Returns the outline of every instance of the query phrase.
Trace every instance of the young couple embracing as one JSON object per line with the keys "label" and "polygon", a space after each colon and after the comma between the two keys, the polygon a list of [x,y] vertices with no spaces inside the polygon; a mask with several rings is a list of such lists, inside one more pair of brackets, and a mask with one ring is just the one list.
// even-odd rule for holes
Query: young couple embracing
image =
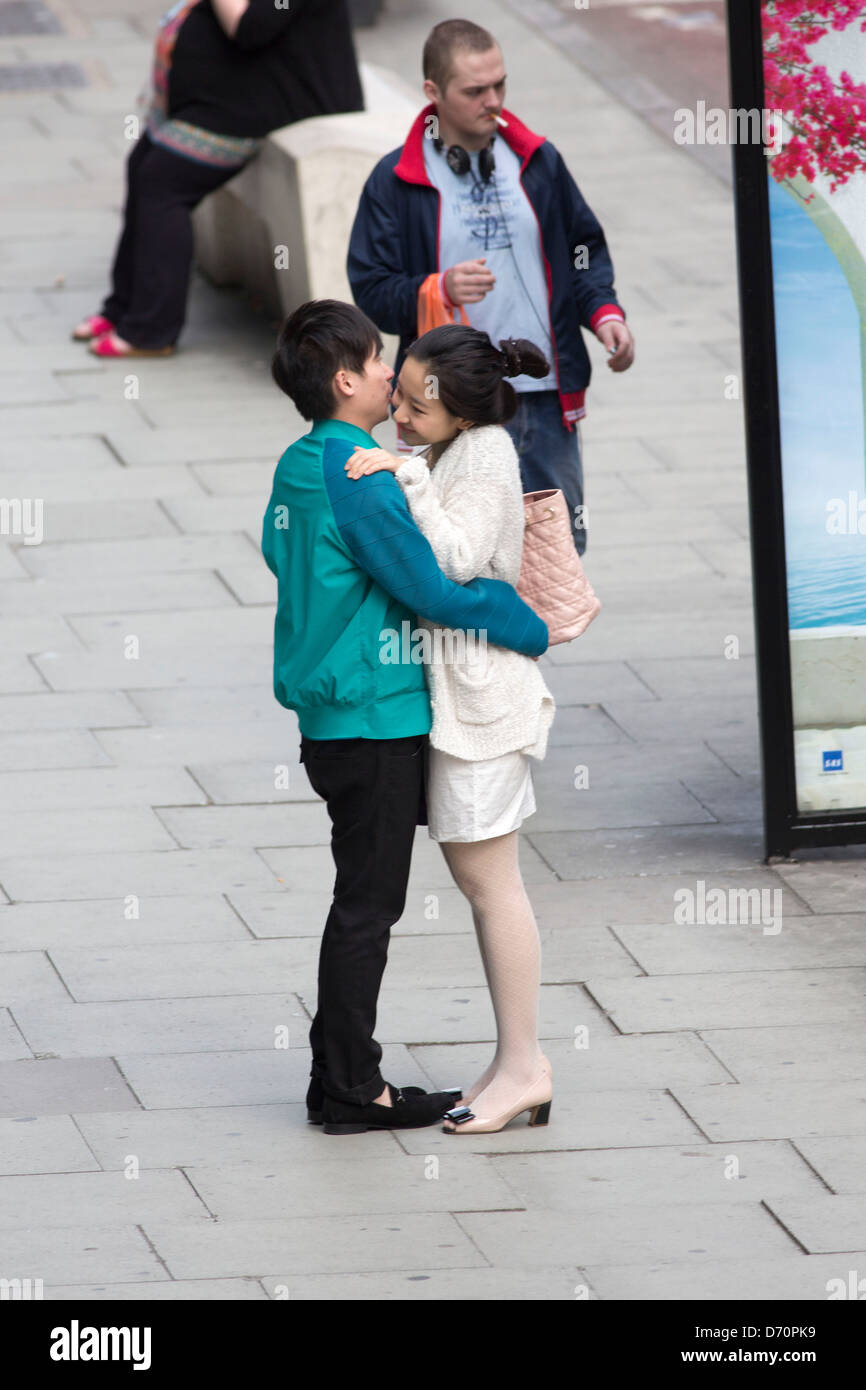
{"label": "young couple embracing", "polygon": [[[544,758],[555,706],[536,661],[547,645],[547,628],[516,592],[523,546],[524,504],[517,453],[505,427],[517,404],[508,378],[526,374],[542,379],[550,368],[540,349],[523,339],[493,343],[485,332],[457,323],[433,329],[411,345],[395,382],[374,324],[355,306],[325,299],[301,305],[284,323],[272,364],[273,378],[312,427],[280,457],[263,526],[262,553],[278,580],[273,689],[281,704],[297,712],[303,761],[312,787],[328,804],[336,877],[319,956],[317,1010],[310,1032],[312,1060],[307,1117],[331,1135],[442,1123],[447,1133],[495,1132],[525,1112],[531,1124],[547,1124],[552,1096],[552,1069],[538,1042],[540,938],[518,865],[518,828],[535,809],[530,760]],[[372,1034],[391,928],[404,909],[415,830],[420,823],[440,845],[451,875],[470,905],[496,1020],[497,1047],[488,1067],[467,1089],[433,1092],[386,1083],[379,1069],[382,1053]],[[468,639],[422,642],[423,666],[406,646],[402,661],[383,656],[388,633],[411,630]],[[388,417],[392,402],[403,440],[422,451],[398,458],[378,447],[371,431]]]}

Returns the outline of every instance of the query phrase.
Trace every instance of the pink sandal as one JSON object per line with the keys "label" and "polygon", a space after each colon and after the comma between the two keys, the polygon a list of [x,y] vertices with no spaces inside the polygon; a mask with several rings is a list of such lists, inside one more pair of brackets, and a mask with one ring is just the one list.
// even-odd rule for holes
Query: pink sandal
{"label": "pink sandal", "polygon": [[71,335],[75,341],[87,341],[95,337],[111,331],[114,326],[112,322],[102,315],[97,314],[86,317],[76,328]]}
{"label": "pink sandal", "polygon": [[112,329],[99,336],[92,338],[88,345],[88,350],[94,355],[106,358],[149,357],[160,357],[173,354],[175,350],[174,345],[156,349],[148,349],[120,346]]}

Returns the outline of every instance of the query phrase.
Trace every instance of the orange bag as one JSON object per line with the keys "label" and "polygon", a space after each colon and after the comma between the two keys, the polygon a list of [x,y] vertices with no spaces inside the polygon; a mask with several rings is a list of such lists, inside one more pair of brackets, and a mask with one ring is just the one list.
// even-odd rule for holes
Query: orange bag
{"label": "orange bag", "polygon": [[[441,271],[429,275],[422,283],[418,291],[417,332],[418,338],[435,327],[455,322],[454,311],[446,308],[439,287]],[[469,321],[462,305],[456,306],[459,313],[459,321],[467,325]]]}

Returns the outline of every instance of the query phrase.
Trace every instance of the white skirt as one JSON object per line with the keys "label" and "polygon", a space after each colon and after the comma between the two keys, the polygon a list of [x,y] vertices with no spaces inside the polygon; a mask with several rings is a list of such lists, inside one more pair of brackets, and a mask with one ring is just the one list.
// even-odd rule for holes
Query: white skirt
{"label": "white skirt", "polygon": [[510,833],[518,828],[524,819],[536,810],[529,756],[518,749],[491,759],[473,761],[460,758],[429,745],[426,769],[426,796],[429,837],[438,842],[474,842]]}

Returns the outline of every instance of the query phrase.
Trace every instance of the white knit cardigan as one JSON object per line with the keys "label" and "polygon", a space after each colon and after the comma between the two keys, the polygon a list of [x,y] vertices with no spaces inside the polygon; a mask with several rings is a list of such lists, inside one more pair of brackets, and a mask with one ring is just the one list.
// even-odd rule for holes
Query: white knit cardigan
{"label": "white knit cardigan", "polygon": [[[484,425],[462,430],[430,468],[425,454],[412,455],[394,474],[404,492],[414,520],[430,544],[443,573],[460,584],[478,576],[493,577],[515,585],[520,572],[525,518],[519,461],[509,433],[500,425]],[[432,705],[431,745],[463,759],[477,761],[520,749],[539,760],[544,757],[556,705],[537,664],[530,656],[490,644],[463,642],[459,633],[418,618],[417,623],[431,634],[430,659],[424,658]]]}

